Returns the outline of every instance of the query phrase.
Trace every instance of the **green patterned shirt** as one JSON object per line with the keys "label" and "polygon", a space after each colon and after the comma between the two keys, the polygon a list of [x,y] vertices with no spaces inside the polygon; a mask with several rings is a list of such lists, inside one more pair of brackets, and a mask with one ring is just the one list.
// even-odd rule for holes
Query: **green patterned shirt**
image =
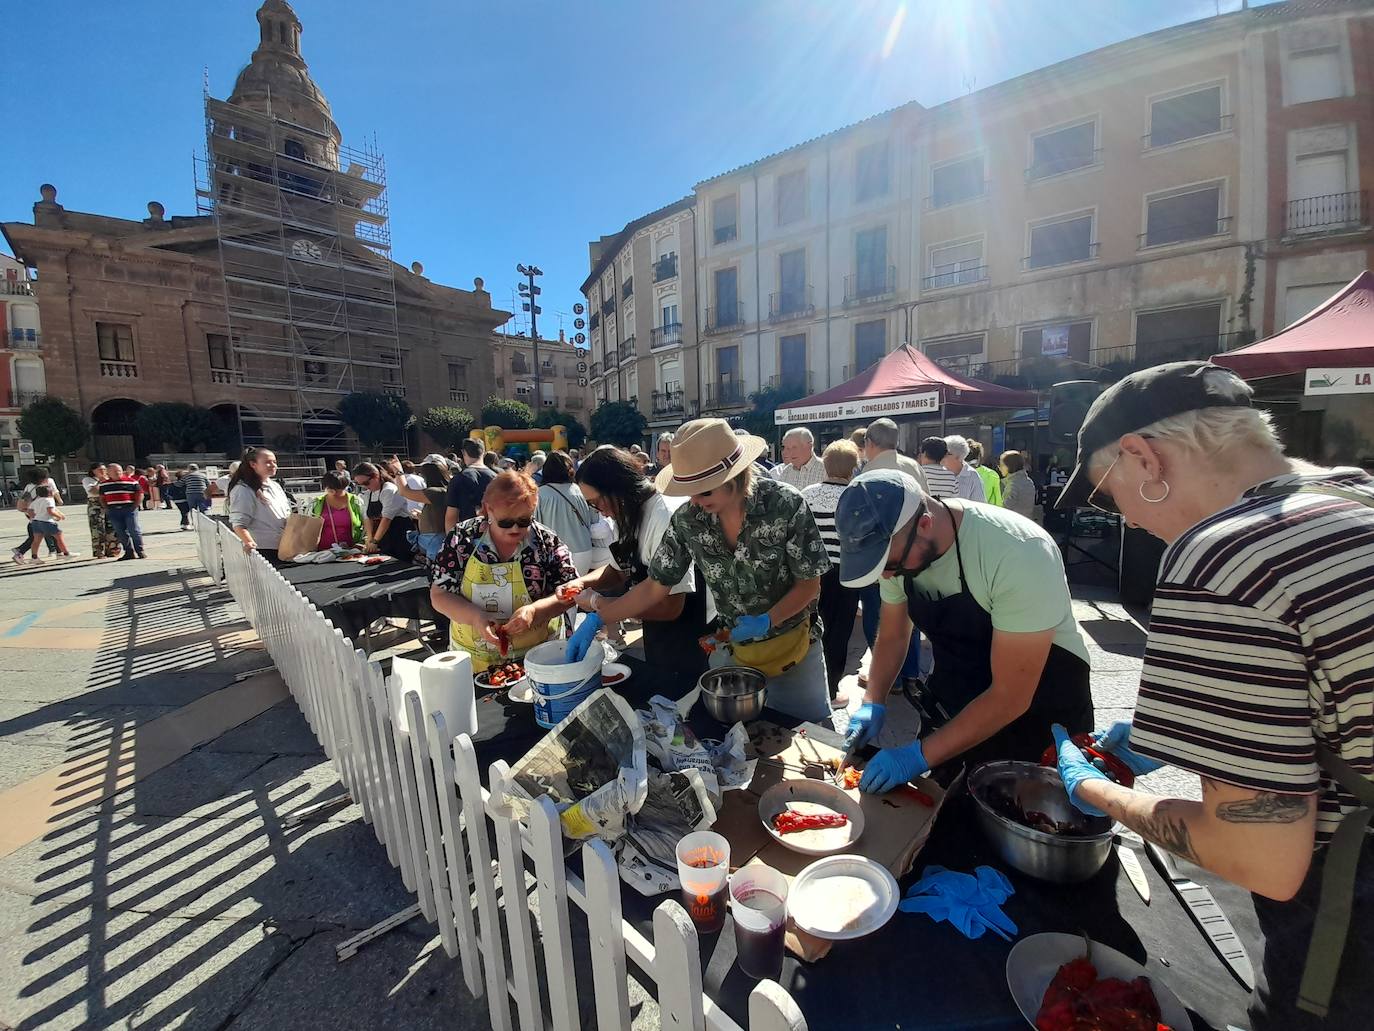
{"label": "green patterned shirt", "polygon": [[[747,500],[743,526],[734,549],[726,542],[718,518],[689,503],[677,508],[650,565],[649,576],[659,583],[670,587],[680,581],[693,561],[698,565],[715,601],[723,625],[730,626],[742,616],[761,614],[778,602],[798,581],[818,578],[830,569],[831,562],[811,512],[796,487],[771,479],[756,478],[752,495]],[[769,638],[791,628],[814,612],[815,604],[772,629]]]}

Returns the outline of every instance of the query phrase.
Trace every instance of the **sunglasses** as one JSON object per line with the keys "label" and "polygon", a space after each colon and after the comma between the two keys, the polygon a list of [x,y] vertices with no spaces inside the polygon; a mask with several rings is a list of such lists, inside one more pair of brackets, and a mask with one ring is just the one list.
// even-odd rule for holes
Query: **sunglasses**
{"label": "sunglasses", "polygon": [[1099,479],[1085,500],[1084,504],[1099,512],[1111,515],[1120,514],[1111,496],[1100,492],[1102,486],[1120,460],[1122,452],[1118,452],[1109,467]]}
{"label": "sunglasses", "polygon": [[925,504],[923,500],[918,506],[914,516],[910,530],[897,560],[888,562],[884,567],[884,573],[898,574],[902,568],[902,563],[909,551],[917,534],[920,521],[925,513]]}
{"label": "sunglasses", "polygon": [[524,529],[529,527],[534,522],[532,518],[527,517],[516,519],[498,519],[494,521],[498,527],[508,530],[517,527]]}

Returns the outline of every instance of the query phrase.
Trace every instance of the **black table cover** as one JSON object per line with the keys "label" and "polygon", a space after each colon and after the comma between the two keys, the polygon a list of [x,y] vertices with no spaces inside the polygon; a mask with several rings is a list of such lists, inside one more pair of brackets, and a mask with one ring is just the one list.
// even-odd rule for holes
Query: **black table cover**
{"label": "black table cover", "polygon": [[374,567],[350,561],[299,564],[282,562],[278,567],[283,577],[295,587],[350,639],[358,641],[362,631],[376,619],[389,616],[393,617],[434,620],[437,616],[429,602],[429,579],[423,566],[392,559]]}

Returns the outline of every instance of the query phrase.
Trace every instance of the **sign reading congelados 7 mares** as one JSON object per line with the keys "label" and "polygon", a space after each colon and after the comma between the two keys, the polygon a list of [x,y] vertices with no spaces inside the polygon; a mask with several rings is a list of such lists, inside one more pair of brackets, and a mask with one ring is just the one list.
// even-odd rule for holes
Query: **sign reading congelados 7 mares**
{"label": "sign reading congelados 7 mares", "polygon": [[931,391],[878,397],[850,399],[823,405],[808,405],[775,409],[775,424],[784,425],[833,421],[873,419],[926,413],[939,411],[939,391]]}

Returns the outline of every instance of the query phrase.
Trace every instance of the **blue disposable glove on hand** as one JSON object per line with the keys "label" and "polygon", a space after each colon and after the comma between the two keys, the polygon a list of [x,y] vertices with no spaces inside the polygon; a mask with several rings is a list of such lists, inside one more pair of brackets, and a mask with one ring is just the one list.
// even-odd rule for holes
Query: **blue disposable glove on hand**
{"label": "blue disposable glove on hand", "polygon": [[845,742],[846,750],[853,746],[860,747],[877,739],[884,725],[886,709],[882,703],[864,702],[850,719]]}
{"label": "blue disposable glove on hand", "polygon": [[922,750],[921,741],[917,740],[906,746],[881,750],[867,765],[860,782],[860,790],[865,793],[882,794],[894,789],[914,778],[928,772],[929,767]]}
{"label": "blue disposable glove on hand", "polygon": [[597,613],[591,613],[586,616],[568,641],[565,651],[565,662],[577,662],[582,660],[586,655],[598,632],[604,625],[602,618]]}
{"label": "blue disposable glove on hand", "polygon": [[1110,782],[1106,774],[1096,768],[1080,749],[1073,744],[1065,727],[1056,723],[1052,727],[1058,758],[1058,771],[1072,804],[1080,811],[1088,815],[1105,816],[1105,812],[1076,798],[1076,791],[1086,781],[1099,779]]}
{"label": "blue disposable glove on hand", "polygon": [[745,615],[737,620],[731,632],[731,641],[746,641],[751,639],[763,637],[772,628],[771,617],[765,612],[757,615]]}
{"label": "blue disposable glove on hand", "polygon": [[1117,721],[1104,732],[1099,732],[1094,735],[1094,745],[1098,751],[1111,754],[1125,764],[1138,777],[1159,769],[1165,764],[1141,755],[1130,748],[1130,739],[1132,724],[1128,721]]}

